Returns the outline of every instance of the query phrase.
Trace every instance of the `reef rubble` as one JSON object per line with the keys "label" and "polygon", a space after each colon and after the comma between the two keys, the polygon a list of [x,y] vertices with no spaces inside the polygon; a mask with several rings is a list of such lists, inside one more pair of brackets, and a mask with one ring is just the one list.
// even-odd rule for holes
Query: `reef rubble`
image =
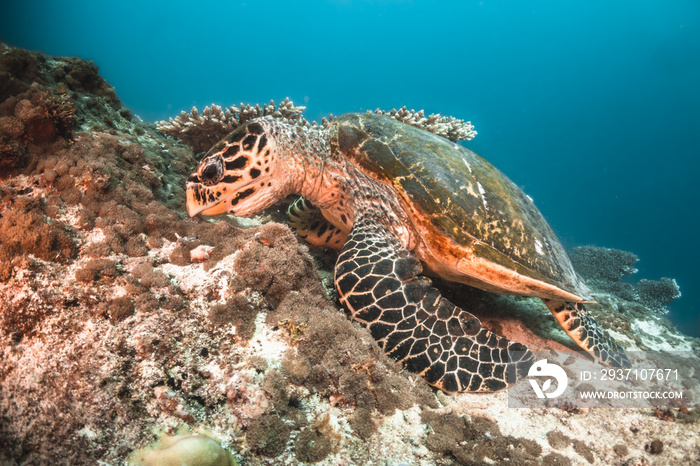
{"label": "reef rubble", "polygon": [[[225,216],[213,219],[188,218],[184,209],[184,184],[208,135],[200,131],[190,147],[129,112],[93,63],[77,58],[53,57],[0,44],[0,464],[153,464],[194,449],[213,458],[209,464],[543,464],[691,464],[700,461],[699,409],[681,405],[671,409],[509,409],[507,393],[446,395],[430,388],[421,378],[403,370],[380,351],[368,331],[348,319],[335,300],[332,288],[332,254],[308,249],[285,224],[281,210],[271,210],[251,221]],[[573,253],[583,264],[597,261],[593,271],[610,273],[590,278],[598,304],[590,309],[628,350],[685,350],[695,355],[681,363],[700,368],[700,341],[677,333],[661,311],[677,293],[669,279],[632,288],[619,282],[620,270],[629,273],[635,260],[625,253],[593,248]],[[454,285],[440,284],[451,298],[468,304],[486,325],[535,349],[571,349],[570,342],[538,300],[493,295]],[[402,110],[404,117],[418,121],[423,115]],[[292,102],[283,105],[296,115]]]}

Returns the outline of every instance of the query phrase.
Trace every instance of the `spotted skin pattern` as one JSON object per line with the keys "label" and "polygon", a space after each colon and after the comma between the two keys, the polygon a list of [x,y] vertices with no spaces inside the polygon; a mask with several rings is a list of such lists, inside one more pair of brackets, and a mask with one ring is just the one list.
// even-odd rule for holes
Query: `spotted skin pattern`
{"label": "spotted skin pattern", "polygon": [[[253,123],[233,132],[213,147],[201,161],[197,170],[188,179],[187,201],[188,209],[197,209],[205,205],[214,205],[213,210],[201,212],[208,215],[216,215],[235,208],[240,202],[252,196],[262,189],[271,187],[272,183],[267,177],[271,155],[267,137],[261,124]],[[237,184],[245,185],[245,189],[234,189]]]}
{"label": "spotted skin pattern", "polygon": [[612,367],[630,367],[630,364],[621,346],[605,334],[594,319],[588,315],[583,303],[565,303],[544,299],[545,303],[558,322],[573,341],[590,354],[595,360]]}
{"label": "spotted skin pattern", "polygon": [[424,377],[428,383],[446,392],[492,392],[506,388],[524,376],[533,362],[533,356],[524,345],[510,341],[485,329],[477,318],[443,298],[438,290],[432,287],[426,278],[419,276],[422,269],[419,261],[409,252],[369,213],[357,219],[336,263],[335,282],[341,301],[352,314],[353,318],[368,328],[382,349],[408,369]]}

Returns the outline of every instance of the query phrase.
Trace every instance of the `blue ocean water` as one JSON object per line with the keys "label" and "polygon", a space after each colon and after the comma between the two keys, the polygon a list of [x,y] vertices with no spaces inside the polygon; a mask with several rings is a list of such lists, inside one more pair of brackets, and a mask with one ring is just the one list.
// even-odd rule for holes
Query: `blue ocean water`
{"label": "blue ocean water", "polygon": [[57,55],[73,55],[94,60],[124,103],[145,120],[163,120],[193,106],[263,102],[288,96],[297,104],[308,105],[307,118],[319,120],[323,115],[404,106],[471,120],[480,135],[466,145],[488,159],[524,189],[535,201],[566,247],[589,244],[632,251],[640,257],[638,278],[676,277],[684,297],[672,304],[670,317],[684,333],[700,335],[698,213],[700,166],[700,4],[696,0],[595,2],[585,1],[304,1],[278,0],[238,2],[224,1],[112,2],[27,0],[3,3],[0,16],[0,38],[9,44]]}

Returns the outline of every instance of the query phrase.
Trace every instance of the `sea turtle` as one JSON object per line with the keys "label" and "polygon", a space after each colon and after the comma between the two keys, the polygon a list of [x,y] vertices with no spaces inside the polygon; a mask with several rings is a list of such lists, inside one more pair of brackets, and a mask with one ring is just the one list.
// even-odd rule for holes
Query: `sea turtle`
{"label": "sea turtle", "polygon": [[355,319],[368,328],[382,349],[410,370],[419,373],[432,385],[447,392],[491,392],[505,388],[527,374],[534,357],[526,347],[486,330],[475,316],[446,300],[420,272],[498,293],[540,297],[570,337],[597,360],[616,367],[629,364],[620,347],[601,331],[582,305],[590,293],[575,273],[566,252],[530,198],[486,160],[460,145],[387,116],[367,113],[345,115],[334,120],[326,129],[301,128],[270,117],[253,120],[235,130],[209,150],[187,182],[187,207],[189,214],[251,216],[293,193],[303,197],[290,207],[291,225],[309,242],[341,249],[335,268],[335,284],[341,301]]}

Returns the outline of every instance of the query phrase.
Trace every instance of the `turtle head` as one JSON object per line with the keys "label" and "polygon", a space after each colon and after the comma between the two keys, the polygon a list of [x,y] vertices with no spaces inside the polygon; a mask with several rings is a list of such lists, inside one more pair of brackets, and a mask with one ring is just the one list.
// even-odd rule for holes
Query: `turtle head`
{"label": "turtle head", "polygon": [[287,195],[286,188],[286,171],[275,153],[275,145],[264,125],[254,120],[241,126],[209,150],[187,182],[187,209],[190,216],[201,215],[219,215],[227,212],[237,216],[250,216],[270,206]]}

